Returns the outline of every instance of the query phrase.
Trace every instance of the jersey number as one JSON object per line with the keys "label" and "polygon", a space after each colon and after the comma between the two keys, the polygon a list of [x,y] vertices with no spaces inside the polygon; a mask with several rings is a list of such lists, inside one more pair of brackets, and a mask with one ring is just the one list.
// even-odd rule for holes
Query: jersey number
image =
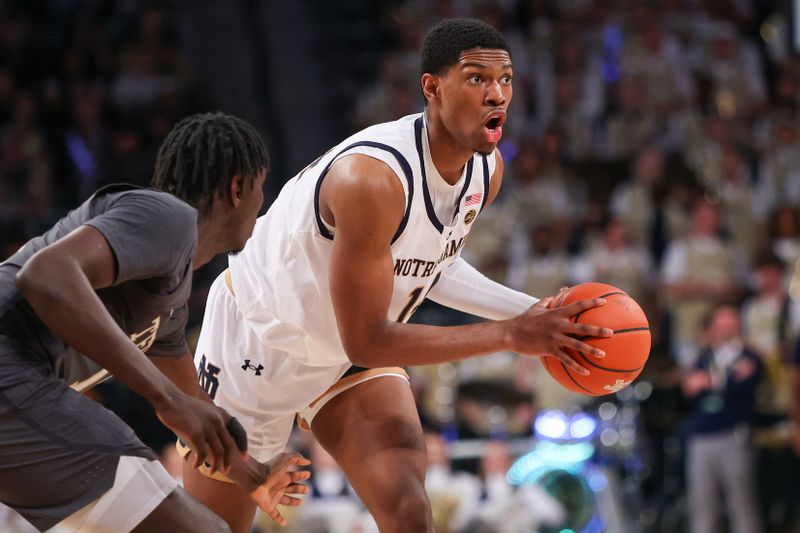
{"label": "jersey number", "polygon": [[198,367],[198,378],[200,386],[209,396],[213,401],[215,398],[218,390],[219,382],[218,376],[221,369],[213,364],[207,363],[205,355],[202,355]]}
{"label": "jersey number", "polygon": [[424,286],[416,287],[409,295],[409,301],[400,313],[396,321],[401,323],[406,321],[417,309],[430,291],[438,281],[442,273],[438,273],[433,282],[428,289],[423,295]]}

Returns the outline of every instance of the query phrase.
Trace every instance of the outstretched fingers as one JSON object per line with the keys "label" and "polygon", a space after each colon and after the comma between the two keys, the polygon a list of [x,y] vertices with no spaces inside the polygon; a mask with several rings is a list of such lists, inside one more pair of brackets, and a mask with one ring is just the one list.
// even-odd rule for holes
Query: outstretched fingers
{"label": "outstretched fingers", "polygon": [[613,330],[605,327],[589,324],[570,322],[565,328],[565,332],[580,339],[585,338],[599,337],[606,338],[613,336]]}
{"label": "outstretched fingers", "polygon": [[300,481],[304,481],[310,479],[311,472],[306,470],[304,471],[290,472],[290,477],[291,483],[296,483]]}
{"label": "outstretched fingers", "polygon": [[292,465],[303,466],[307,466],[311,464],[311,461],[298,453],[292,453],[290,458],[287,464],[291,466]]}
{"label": "outstretched fingers", "polygon": [[[310,493],[310,488],[308,485],[297,483],[292,483],[286,488],[285,493],[280,499],[278,503],[282,505],[288,505],[297,506],[303,504],[303,499],[296,497],[300,495],[306,495]],[[290,503],[285,503],[286,501],[290,501]]]}
{"label": "outstretched fingers", "polygon": [[282,527],[287,525],[287,520],[277,509],[273,507],[273,508],[265,511],[270,518],[276,523]]}
{"label": "outstretched fingers", "polygon": [[590,299],[586,299],[580,300],[559,308],[558,309],[567,316],[574,316],[593,308],[600,307],[606,304],[606,298],[592,298]]}
{"label": "outstretched fingers", "polygon": [[589,370],[580,365],[574,358],[561,349],[554,350],[550,355],[554,356],[562,362],[569,368],[581,375],[585,376],[590,374]]}

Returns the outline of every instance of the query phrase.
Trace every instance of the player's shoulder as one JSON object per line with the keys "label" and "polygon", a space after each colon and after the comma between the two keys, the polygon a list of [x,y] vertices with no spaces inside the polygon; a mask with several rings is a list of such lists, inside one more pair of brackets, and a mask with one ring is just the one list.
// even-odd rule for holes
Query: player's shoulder
{"label": "player's shoulder", "polygon": [[168,192],[153,188],[145,188],[124,184],[113,184],[98,190],[89,201],[95,205],[95,211],[105,211],[113,208],[117,209],[124,208],[139,211],[150,216],[157,216],[164,217],[163,222],[195,222],[197,215],[196,209],[184,201]]}
{"label": "player's shoulder", "polygon": [[402,194],[402,189],[393,169],[384,161],[365,154],[353,154],[355,155],[337,160],[332,167],[326,181],[337,188],[360,194],[376,193],[381,194],[391,191],[398,191]]}

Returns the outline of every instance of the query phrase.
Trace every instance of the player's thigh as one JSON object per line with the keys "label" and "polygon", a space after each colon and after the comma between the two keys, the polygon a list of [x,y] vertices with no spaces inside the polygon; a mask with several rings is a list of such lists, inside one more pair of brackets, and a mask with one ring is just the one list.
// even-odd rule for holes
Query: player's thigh
{"label": "player's thigh", "polygon": [[418,502],[425,505],[423,487],[426,464],[426,453],[422,429],[411,390],[406,380],[393,377],[381,377],[360,383],[331,399],[319,412],[313,420],[312,429],[319,442],[339,463],[356,491],[373,514],[382,512],[408,496],[417,498]]}
{"label": "player's thigh", "polygon": [[[114,414],[95,402],[75,392],[54,376],[48,365],[35,362],[33,356],[0,349],[0,462],[0,500],[17,511],[36,526],[45,530],[98,499],[114,487],[122,458],[128,457],[147,462],[155,459],[153,452],[140,442],[132,430]],[[161,501],[150,499],[147,504],[155,506]],[[165,485],[167,489],[162,498],[174,487]]]}
{"label": "player's thigh", "polygon": [[188,494],[182,487],[178,487],[132,531],[136,533],[156,533],[160,532],[167,533],[223,533],[231,531],[227,523],[220,517]]}
{"label": "player's thigh", "polygon": [[194,498],[211,510],[228,524],[233,533],[247,533],[250,529],[255,515],[256,505],[248,493],[235,484],[216,480],[208,477],[192,467],[188,462],[184,462],[183,475],[184,487]]}

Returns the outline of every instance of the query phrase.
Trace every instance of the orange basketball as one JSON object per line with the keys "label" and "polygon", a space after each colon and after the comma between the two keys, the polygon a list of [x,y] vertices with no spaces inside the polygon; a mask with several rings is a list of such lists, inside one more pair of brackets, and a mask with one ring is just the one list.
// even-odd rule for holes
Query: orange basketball
{"label": "orange basketball", "polygon": [[610,328],[615,334],[609,338],[595,337],[581,340],[590,345],[605,351],[606,357],[599,359],[566,348],[567,353],[576,359],[579,364],[591,372],[588,376],[577,374],[554,356],[545,356],[541,358],[543,364],[552,377],[569,390],[583,394],[598,396],[614,393],[626,387],[640,374],[649,355],[651,342],[648,320],[637,302],[620,289],[608,284],[589,282],[574,286],[563,293],[551,306],[562,307],[580,300],[601,297],[607,299],[604,306],[590,309],[573,317],[573,321]]}

